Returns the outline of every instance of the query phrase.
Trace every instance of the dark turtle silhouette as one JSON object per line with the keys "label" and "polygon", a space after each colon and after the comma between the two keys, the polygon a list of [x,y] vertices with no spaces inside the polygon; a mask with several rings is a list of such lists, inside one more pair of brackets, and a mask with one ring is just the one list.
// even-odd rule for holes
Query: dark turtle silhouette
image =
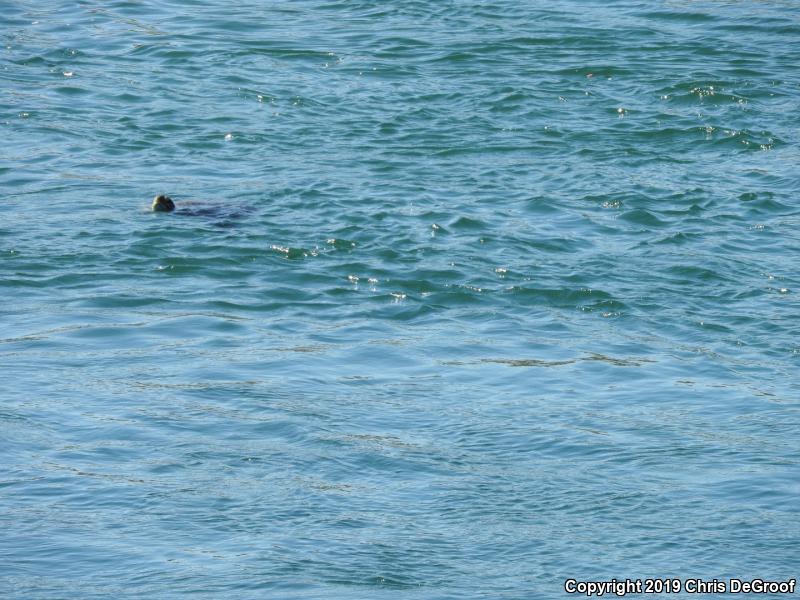
{"label": "dark turtle silhouette", "polygon": [[153,201],[151,207],[154,212],[173,212],[179,215],[199,217],[207,217],[217,219],[222,219],[217,224],[223,226],[228,226],[232,225],[231,219],[235,219],[250,211],[239,208],[234,208],[226,204],[214,204],[191,201],[182,203],[180,208],[177,208],[175,202],[169,197],[165,195],[157,195]]}

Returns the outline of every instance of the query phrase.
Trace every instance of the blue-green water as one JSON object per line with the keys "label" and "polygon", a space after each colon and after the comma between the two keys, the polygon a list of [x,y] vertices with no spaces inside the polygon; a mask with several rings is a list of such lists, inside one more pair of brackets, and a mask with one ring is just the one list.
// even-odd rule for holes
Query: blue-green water
{"label": "blue-green water", "polygon": [[[781,0],[600,2],[298,0],[289,2],[4,0],[0,16],[0,291],[0,594],[4,598],[208,597],[221,598],[563,598],[566,578],[677,577],[786,579],[800,575],[800,301],[800,208],[800,4]],[[157,193],[169,193],[179,205],[174,214],[151,214],[148,202]]]}

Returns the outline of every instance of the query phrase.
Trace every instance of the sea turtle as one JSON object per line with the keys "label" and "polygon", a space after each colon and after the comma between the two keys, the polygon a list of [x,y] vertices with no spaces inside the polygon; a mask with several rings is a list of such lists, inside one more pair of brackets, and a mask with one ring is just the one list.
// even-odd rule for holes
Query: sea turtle
{"label": "sea turtle", "polygon": [[229,226],[232,224],[230,219],[235,219],[250,211],[239,207],[233,207],[228,204],[216,204],[193,201],[182,202],[180,208],[176,208],[176,203],[169,197],[165,195],[158,195],[153,200],[151,207],[154,212],[173,212],[176,214],[185,216],[206,217],[218,219],[223,219],[216,225],[225,226]]}

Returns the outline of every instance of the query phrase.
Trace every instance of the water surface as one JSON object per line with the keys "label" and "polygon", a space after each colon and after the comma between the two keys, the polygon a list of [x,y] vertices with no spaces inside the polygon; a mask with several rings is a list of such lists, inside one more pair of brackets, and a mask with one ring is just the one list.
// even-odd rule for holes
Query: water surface
{"label": "water surface", "polygon": [[[783,0],[596,2],[298,0],[292,2],[10,1],[0,13],[0,292],[2,296],[0,343],[0,594],[6,598],[205,597],[265,598],[561,598],[565,579],[672,577],[789,579],[797,576],[800,307],[798,179],[800,118],[800,7]],[[168,215],[148,212],[149,200],[159,192],[173,196],[180,210]]]}

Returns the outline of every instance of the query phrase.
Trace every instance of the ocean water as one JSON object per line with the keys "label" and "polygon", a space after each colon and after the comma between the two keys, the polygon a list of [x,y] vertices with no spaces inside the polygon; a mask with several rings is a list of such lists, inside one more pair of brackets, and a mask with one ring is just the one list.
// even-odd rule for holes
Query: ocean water
{"label": "ocean water", "polygon": [[[608,1],[410,0],[176,1],[4,0],[0,14],[0,508],[0,595],[4,598],[564,598],[564,580],[664,577],[788,579],[800,575],[800,271],[800,4],[787,0]],[[175,214],[150,213],[150,198],[164,192],[176,200]]]}

